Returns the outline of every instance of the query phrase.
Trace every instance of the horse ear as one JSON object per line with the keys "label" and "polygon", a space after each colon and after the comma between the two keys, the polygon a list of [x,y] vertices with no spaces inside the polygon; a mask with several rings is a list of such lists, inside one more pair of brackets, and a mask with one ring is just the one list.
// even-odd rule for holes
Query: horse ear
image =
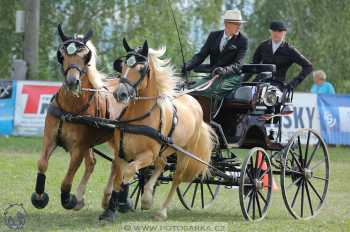
{"label": "horse ear", "polygon": [[113,66],[114,70],[120,73],[122,73],[123,64],[123,60],[120,58],[119,58],[115,60],[113,64]]}
{"label": "horse ear", "polygon": [[67,37],[64,33],[62,29],[61,24],[58,24],[57,30],[58,28],[58,33],[60,37],[63,42],[69,39],[69,37]]}
{"label": "horse ear", "polygon": [[61,49],[57,50],[56,57],[57,55],[57,61],[61,64],[63,64],[63,60],[64,58],[60,50]]}
{"label": "horse ear", "polygon": [[132,50],[128,44],[125,38],[123,38],[123,45],[126,51],[129,52]]}
{"label": "horse ear", "polygon": [[148,43],[146,39],[145,41],[142,48],[141,54],[146,57],[148,56]]}
{"label": "horse ear", "polygon": [[83,40],[86,45],[86,42],[90,40],[93,35],[93,31],[91,30],[89,30],[84,36]]}

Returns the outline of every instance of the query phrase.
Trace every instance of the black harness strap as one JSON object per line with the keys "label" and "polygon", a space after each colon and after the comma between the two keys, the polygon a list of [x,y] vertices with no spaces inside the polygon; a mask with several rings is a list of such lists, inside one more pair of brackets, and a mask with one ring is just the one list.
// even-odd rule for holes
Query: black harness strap
{"label": "black harness strap", "polygon": [[124,137],[124,129],[120,129],[120,136],[119,151],[119,157],[124,160],[126,160],[125,155],[124,147],[123,143]]}
{"label": "black harness strap", "polygon": [[[173,107],[172,122],[171,128],[170,130],[167,137],[171,138],[177,124],[178,123],[177,110],[176,106],[173,103]],[[159,153],[159,156],[161,156],[161,155],[167,148],[168,147],[166,143],[163,143],[161,146]],[[161,131],[160,132],[161,134]]]}

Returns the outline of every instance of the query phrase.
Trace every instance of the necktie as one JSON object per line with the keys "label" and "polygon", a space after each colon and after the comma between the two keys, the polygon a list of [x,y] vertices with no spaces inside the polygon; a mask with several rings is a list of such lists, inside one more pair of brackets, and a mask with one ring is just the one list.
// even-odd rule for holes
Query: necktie
{"label": "necktie", "polygon": [[229,37],[225,36],[221,47],[220,50],[221,51],[222,51],[229,40]]}

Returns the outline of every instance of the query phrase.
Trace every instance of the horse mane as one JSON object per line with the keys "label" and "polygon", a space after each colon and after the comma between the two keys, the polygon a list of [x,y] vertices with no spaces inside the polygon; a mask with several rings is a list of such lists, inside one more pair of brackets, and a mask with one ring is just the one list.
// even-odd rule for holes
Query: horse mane
{"label": "horse mane", "polygon": [[103,81],[106,77],[106,75],[98,71],[96,66],[97,60],[97,53],[96,48],[91,41],[90,39],[86,44],[86,45],[90,50],[92,54],[91,53],[91,58],[87,66],[87,75],[90,82],[95,89],[99,89],[103,87],[104,86]]}
{"label": "horse mane", "polygon": [[170,59],[160,59],[164,55],[166,51],[166,47],[162,47],[157,50],[149,48],[149,61],[151,73],[155,78],[156,82],[156,87],[159,95],[168,97],[172,98],[177,93],[176,88],[181,78],[175,75],[175,70],[174,66],[170,63]]}

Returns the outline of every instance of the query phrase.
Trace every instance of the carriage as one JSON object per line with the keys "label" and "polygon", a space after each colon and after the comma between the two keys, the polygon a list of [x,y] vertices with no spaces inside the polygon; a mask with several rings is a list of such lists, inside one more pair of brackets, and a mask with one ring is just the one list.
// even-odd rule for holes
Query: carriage
{"label": "carriage", "polygon": [[[298,131],[286,142],[282,140],[282,118],[293,113],[293,92],[285,88],[283,83],[273,78],[275,65],[255,64],[253,65],[243,65],[242,70],[245,75],[256,75],[255,81],[242,83],[239,88],[220,101],[211,100],[209,106],[212,118],[210,123],[216,130],[220,142],[213,151],[210,170],[213,175],[204,178],[200,176],[189,183],[185,183],[177,188],[177,194],[180,201],[187,210],[198,208],[204,209],[210,207],[219,196],[221,186],[228,188],[238,188],[240,204],[244,218],[251,221],[262,220],[266,215],[270,205],[272,192],[277,187],[273,175],[279,175],[282,195],[284,203],[289,213],[296,219],[308,219],[317,215],[324,204],[328,188],[329,178],[329,157],[326,144],[318,133],[311,129],[302,129]],[[133,200],[135,209],[140,208],[139,201],[144,186],[152,172],[152,168],[145,168],[140,171],[131,183],[132,188],[130,196]],[[158,184],[165,184],[170,182],[176,166],[176,158],[170,156],[165,170],[158,180]],[[235,149],[250,149],[243,161],[235,154]],[[200,68],[196,71],[204,72]],[[197,98],[201,98],[193,94]]]}
{"label": "carriage", "polygon": [[[285,143],[282,139],[282,117],[291,114],[293,93],[274,77],[275,65],[244,65],[241,70],[248,75],[256,75],[256,81],[244,83],[236,90],[220,101],[214,99],[202,106],[210,108],[210,127],[203,122],[201,106],[186,94],[193,90],[180,91],[180,95],[158,95],[162,87],[164,93],[173,92],[177,81],[170,79],[175,76],[170,65],[158,58],[164,54],[165,50],[154,50],[152,54],[148,53],[147,40],[142,47],[131,49],[124,39],[123,46],[127,52],[126,62],[123,62],[126,74],[116,81],[111,90],[104,86],[102,75],[96,69],[96,55],[94,45],[87,43],[93,32],[89,32],[80,38],[66,36],[59,25],[58,30],[63,43],[57,54],[58,61],[62,64],[62,69],[65,76],[65,85],[50,105],[45,124],[43,151],[38,163],[38,172],[35,191],[31,199],[34,206],[40,209],[48,204],[49,198],[45,190],[45,174],[50,156],[56,146],[61,145],[71,153],[70,167],[61,185],[61,203],[64,208],[80,210],[84,205],[84,194],[86,185],[95,164],[92,151],[113,162],[113,160],[93,147],[114,138],[115,153],[113,167],[127,161],[129,173],[124,173],[124,168],[118,167],[119,175],[112,169],[102,202],[105,209],[101,219],[115,220],[115,211],[108,210],[115,207],[114,196],[121,191],[122,179],[127,175],[132,178],[130,196],[133,200],[135,209],[139,207],[140,196],[149,196],[153,199],[155,180],[159,184],[172,182],[172,187],[159,215],[161,220],[166,218],[166,209],[175,190],[183,206],[187,209],[210,207],[219,195],[220,187],[238,188],[240,204],[245,219],[254,221],[263,219],[267,214],[275,184],[273,175],[280,175],[280,185],[284,202],[291,215],[298,219],[308,219],[318,214],[325,201],[329,180],[329,157],[326,145],[320,135],[310,129],[303,129],[297,132]],[[157,166],[153,159],[156,154],[148,153],[146,167],[153,162],[154,166],[138,170],[137,161],[125,160],[125,147],[137,141],[140,135],[155,147],[154,151],[166,151],[162,155],[168,162]],[[77,197],[70,193],[73,178],[83,158],[87,168],[78,188]],[[162,108],[158,104],[159,99],[166,100],[172,106],[168,109],[168,124],[169,134],[162,133]],[[235,153],[235,149],[250,149],[243,161]],[[189,170],[188,178],[191,182],[180,185],[185,170]],[[214,132],[211,128],[215,129],[219,141],[213,149],[214,144],[211,138]],[[127,119],[119,120],[129,110],[140,111],[136,116],[130,112]],[[117,120],[108,109],[115,110],[119,107],[120,114]],[[207,169],[203,165],[207,166],[211,174],[192,178]],[[173,135],[175,121],[181,121],[184,132],[177,126]],[[141,87],[151,95],[141,96],[137,95]],[[139,121],[156,119],[152,126]],[[187,142],[182,147],[175,143],[174,136],[178,141]],[[127,107],[121,107],[123,100],[127,99]],[[184,122],[192,117],[193,125]],[[148,104],[138,100],[152,100]],[[127,143],[123,140],[124,136],[129,136]],[[135,80],[128,80],[129,73]],[[175,100],[181,99],[188,101],[184,103]],[[156,85],[165,81],[168,85]],[[177,114],[175,103],[179,106]],[[192,135],[185,135],[191,130]],[[177,152],[177,157],[170,154]],[[129,104],[131,98],[134,104]],[[115,190],[113,195],[113,180]],[[194,97],[201,101],[194,93]],[[119,66],[115,64],[116,71]],[[65,110],[63,104],[67,104]],[[158,105],[159,111],[155,111]],[[191,162],[184,158],[190,158]]]}

